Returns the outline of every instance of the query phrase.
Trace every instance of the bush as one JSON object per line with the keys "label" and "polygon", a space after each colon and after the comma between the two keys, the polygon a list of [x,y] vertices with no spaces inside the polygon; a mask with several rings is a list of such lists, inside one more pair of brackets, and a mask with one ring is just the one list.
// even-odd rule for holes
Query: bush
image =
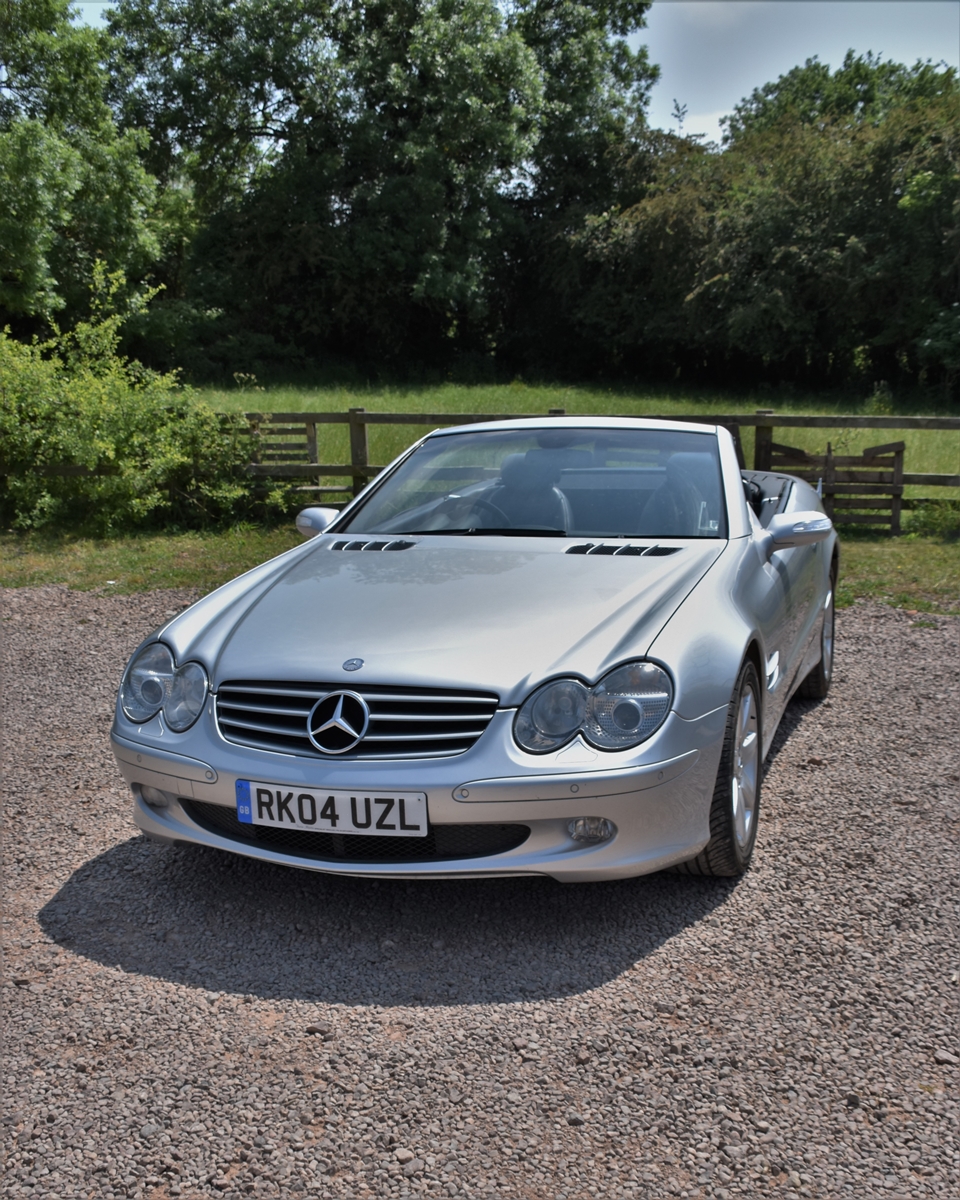
{"label": "bush", "polygon": [[906,532],[923,537],[929,537],[949,541],[960,539],[960,505],[955,501],[944,501],[930,500],[921,502],[909,512],[906,524]]}
{"label": "bush", "polygon": [[251,459],[252,441],[243,417],[218,415],[190,389],[181,387],[175,374],[157,374],[117,354],[120,318],[96,312],[93,320],[47,343],[25,345],[13,340],[8,329],[0,333],[0,516],[5,526],[19,529],[70,528],[98,534],[161,526],[185,529],[214,528],[245,519],[277,516],[287,507],[285,488],[257,497],[242,467]]}

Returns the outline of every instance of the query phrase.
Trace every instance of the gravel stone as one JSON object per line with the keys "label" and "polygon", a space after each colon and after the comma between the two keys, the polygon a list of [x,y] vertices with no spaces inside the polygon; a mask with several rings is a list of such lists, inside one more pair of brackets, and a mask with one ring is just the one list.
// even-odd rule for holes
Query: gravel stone
{"label": "gravel stone", "polygon": [[837,678],[829,700],[792,704],[768,761],[756,864],[741,881],[670,875],[577,887],[536,879],[447,882],[355,880],[280,869],[190,847],[156,848],[137,835],[107,740],[120,671],[141,638],[193,597],[171,591],[125,598],[49,588],[6,591],[0,597],[4,758],[4,1197],[164,1200],[291,1198],[658,1200],[664,1197],[919,1198],[960,1196],[960,1046],[957,897],[960,874],[960,621],[859,604],[838,614]]}

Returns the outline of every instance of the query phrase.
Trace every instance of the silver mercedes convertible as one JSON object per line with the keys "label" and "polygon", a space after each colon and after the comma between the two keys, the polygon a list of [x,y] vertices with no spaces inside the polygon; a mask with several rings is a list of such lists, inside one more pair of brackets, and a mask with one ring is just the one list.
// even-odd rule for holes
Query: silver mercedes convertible
{"label": "silver mercedes convertible", "polygon": [[730,433],[712,425],[633,419],[549,417],[436,430],[402,455],[341,512],[307,508],[296,520],[308,541],[213,592],[155,632],[136,650],[122,678],[111,741],[122,773],[132,790],[136,825],[155,842],[197,844],[289,866],[351,875],[442,877],[541,875],[568,882],[623,878],[675,866],[702,875],[738,875],[749,865],[757,835],[763,762],[790,696],[824,697],[832,676],[837,539],[814,488],[788,475],[742,471]]}

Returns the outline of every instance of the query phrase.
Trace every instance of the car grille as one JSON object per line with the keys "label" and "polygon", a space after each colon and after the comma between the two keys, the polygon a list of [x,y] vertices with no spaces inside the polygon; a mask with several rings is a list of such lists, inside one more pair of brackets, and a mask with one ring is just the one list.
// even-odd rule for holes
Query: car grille
{"label": "car grille", "polygon": [[304,857],[322,860],[365,862],[418,862],[487,857],[516,849],[528,838],[530,830],[526,825],[508,824],[437,825],[432,827],[425,838],[381,837],[331,834],[241,824],[233,808],[180,798],[180,803],[191,818],[204,829],[247,844],[253,843]]}
{"label": "car grille", "polygon": [[500,701],[496,695],[432,689],[361,685],[350,689],[364,698],[370,710],[370,725],[362,742],[352,752],[334,756],[324,755],[313,746],[307,735],[307,718],[316,701],[330,692],[343,689],[345,685],[238,681],[221,684],[217,696],[217,715],[220,732],[229,741],[254,748],[324,759],[328,761],[445,757],[460,754],[471,748],[487,727]]}

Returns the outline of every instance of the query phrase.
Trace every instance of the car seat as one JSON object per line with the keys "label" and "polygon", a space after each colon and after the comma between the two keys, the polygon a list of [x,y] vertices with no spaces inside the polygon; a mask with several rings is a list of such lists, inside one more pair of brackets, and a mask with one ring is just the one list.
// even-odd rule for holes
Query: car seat
{"label": "car seat", "polygon": [[497,525],[496,514],[486,506],[491,505],[504,514],[510,527],[559,529],[566,533],[573,525],[572,513],[566,497],[556,485],[564,468],[580,462],[572,457],[581,452],[566,450],[533,449],[506,456],[501,465],[501,483],[477,505],[485,526],[490,527]]}
{"label": "car seat", "polygon": [[689,452],[677,452],[667,461],[664,482],[651,496],[641,511],[637,534],[646,537],[696,537],[701,531],[700,524],[704,500],[703,491],[716,490],[706,485],[702,492],[697,480],[705,482],[716,475],[716,462],[711,454]]}

